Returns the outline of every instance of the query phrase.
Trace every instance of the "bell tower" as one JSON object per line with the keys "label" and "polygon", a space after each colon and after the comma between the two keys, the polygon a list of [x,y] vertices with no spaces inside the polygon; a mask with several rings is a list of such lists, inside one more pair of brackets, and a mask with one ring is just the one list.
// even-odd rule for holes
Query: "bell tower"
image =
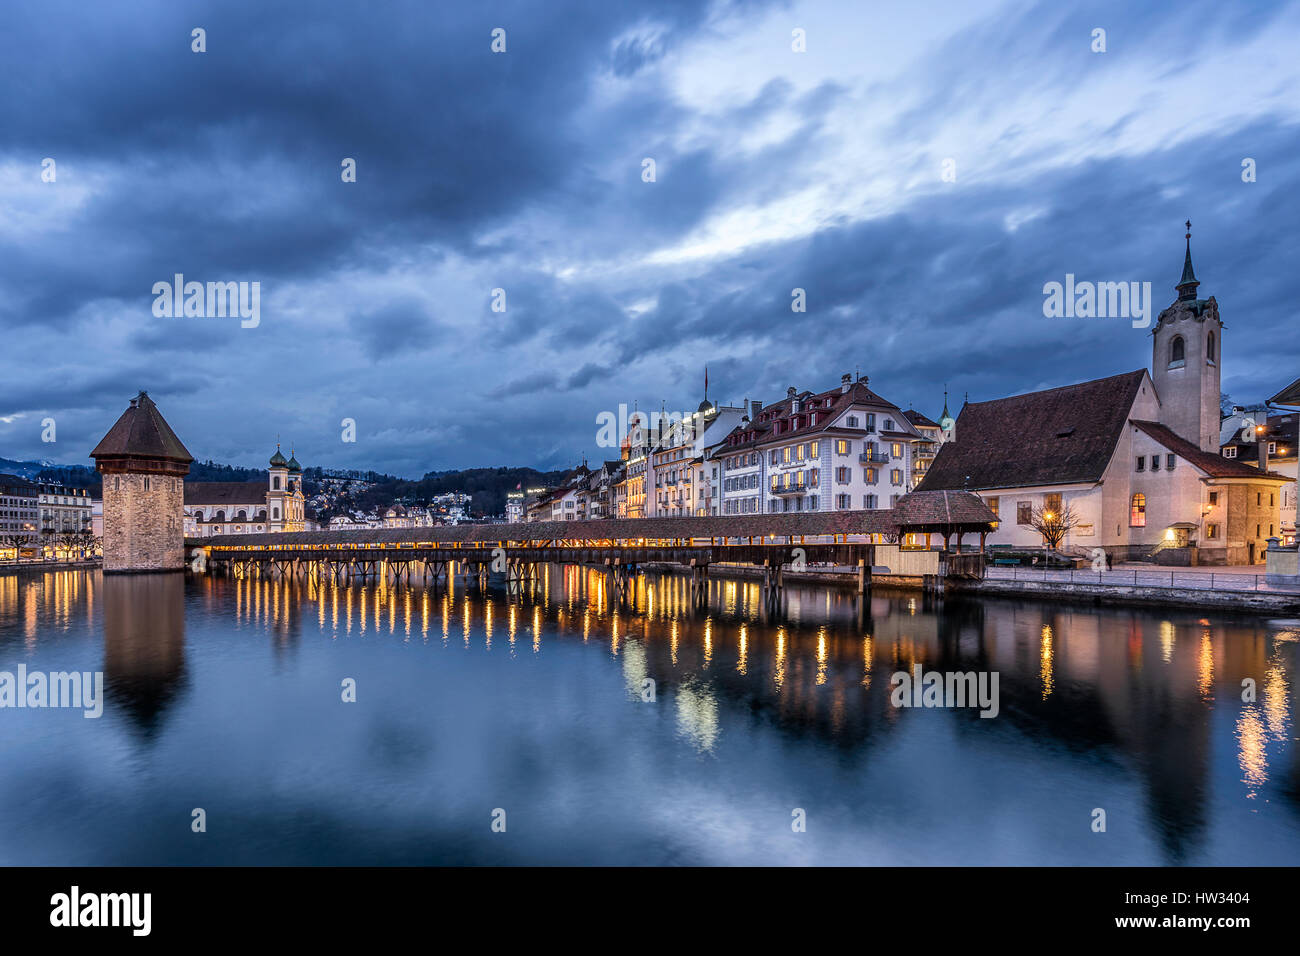
{"label": "bell tower", "polygon": [[1187,226],[1185,260],[1175,302],[1160,313],[1153,331],[1152,377],[1160,403],[1160,421],[1178,435],[1192,442],[1204,451],[1219,453],[1220,390],[1222,343],[1222,326],[1215,297],[1198,298],[1199,281],[1195,278],[1190,252],[1190,220]]}

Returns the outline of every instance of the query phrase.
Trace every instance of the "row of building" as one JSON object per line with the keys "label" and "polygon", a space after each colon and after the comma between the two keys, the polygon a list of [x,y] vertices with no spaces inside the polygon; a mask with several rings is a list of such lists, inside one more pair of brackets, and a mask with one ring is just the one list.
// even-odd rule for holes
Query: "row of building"
{"label": "row of building", "polygon": [[[870,510],[893,507],[910,490],[956,490],[977,493],[1001,519],[989,543],[1007,547],[1042,547],[1044,521],[1063,524],[1062,549],[1123,560],[1152,560],[1169,564],[1261,564],[1269,547],[1296,547],[1297,411],[1221,414],[1220,380],[1226,347],[1216,298],[1201,298],[1191,261],[1189,232],[1177,297],[1153,325],[1151,366],[1086,382],[964,405],[954,418],[945,404],[938,421],[892,403],[870,389],[868,377],[843,375],[838,387],[816,391],[788,388],[785,397],[771,404],[747,400],[739,408],[702,401],[696,412],[670,421],[641,415],[623,441],[621,458],[574,469],[557,488],[514,494],[506,519],[537,521]],[[1275,393],[1268,404],[1300,406],[1300,381]]]}
{"label": "row of building", "polygon": [[31,481],[12,474],[0,474],[0,559],[14,559],[25,553],[29,556],[40,550],[51,555],[87,549],[102,531],[102,509],[99,501],[92,499],[87,490]]}
{"label": "row of building", "polygon": [[919,484],[945,438],[945,426],[953,423],[945,408],[938,423],[912,409],[905,411],[870,389],[868,377],[844,374],[836,388],[814,391],[789,387],[783,400],[767,403],[747,399],[742,406],[726,406],[702,401],[695,412],[677,418],[638,416],[622,442],[621,457],[591,468],[584,463],[567,476],[561,486],[525,498],[517,493],[511,509],[531,521],[760,514],[889,508]]}

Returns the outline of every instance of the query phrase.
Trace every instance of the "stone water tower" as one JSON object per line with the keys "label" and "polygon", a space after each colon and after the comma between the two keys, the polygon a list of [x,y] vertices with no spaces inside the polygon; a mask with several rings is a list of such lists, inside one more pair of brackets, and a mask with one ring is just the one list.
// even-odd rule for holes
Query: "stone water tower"
{"label": "stone water tower", "polygon": [[143,390],[90,454],[103,478],[103,573],[159,572],[184,570],[183,516],[183,482],[193,458]]}

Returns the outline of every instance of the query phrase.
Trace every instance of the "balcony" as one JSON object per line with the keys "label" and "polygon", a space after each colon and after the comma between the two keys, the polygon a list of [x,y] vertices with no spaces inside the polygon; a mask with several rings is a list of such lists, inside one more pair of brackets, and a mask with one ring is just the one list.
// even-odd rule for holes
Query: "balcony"
{"label": "balcony", "polygon": [[801,495],[818,490],[818,484],[814,483],[810,484],[806,481],[796,481],[789,484],[779,484],[775,486],[769,485],[769,493],[774,495],[783,496]]}
{"label": "balcony", "polygon": [[859,463],[866,465],[881,465],[889,463],[891,459],[889,455],[881,451],[876,451],[872,452],[865,452],[859,455]]}

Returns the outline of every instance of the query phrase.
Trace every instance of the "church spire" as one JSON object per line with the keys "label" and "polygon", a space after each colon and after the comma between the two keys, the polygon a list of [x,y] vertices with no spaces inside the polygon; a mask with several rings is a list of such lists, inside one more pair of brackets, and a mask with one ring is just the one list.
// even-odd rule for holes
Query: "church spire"
{"label": "church spire", "polygon": [[1196,291],[1199,283],[1194,274],[1190,252],[1190,232],[1191,224],[1189,219],[1185,224],[1187,229],[1186,237],[1186,252],[1182,275],[1176,287],[1179,301],[1192,301],[1197,298]]}

